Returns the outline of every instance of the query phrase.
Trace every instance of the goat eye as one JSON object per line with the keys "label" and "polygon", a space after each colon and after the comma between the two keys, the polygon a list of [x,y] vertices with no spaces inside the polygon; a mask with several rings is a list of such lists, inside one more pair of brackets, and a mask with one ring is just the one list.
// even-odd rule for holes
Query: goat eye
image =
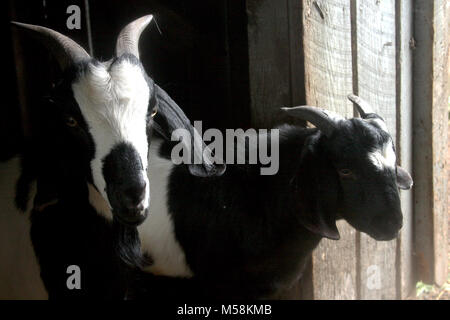
{"label": "goat eye", "polygon": [[70,127],[74,127],[78,125],[77,121],[72,117],[70,117],[66,119],[66,124]]}
{"label": "goat eye", "polygon": [[340,169],[339,172],[340,176],[344,177],[348,177],[352,175],[352,171],[348,169]]}

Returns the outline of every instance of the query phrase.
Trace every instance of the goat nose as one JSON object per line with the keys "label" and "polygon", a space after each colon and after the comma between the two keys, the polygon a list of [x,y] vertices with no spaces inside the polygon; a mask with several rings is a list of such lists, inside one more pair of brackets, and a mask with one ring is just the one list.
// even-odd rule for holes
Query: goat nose
{"label": "goat nose", "polygon": [[[143,200],[144,200],[146,192],[146,182],[144,181],[140,181],[136,182],[131,185],[127,186],[123,192],[124,201],[126,206],[130,208],[134,208],[139,205],[140,205]],[[139,209],[143,209],[143,206],[142,208]]]}

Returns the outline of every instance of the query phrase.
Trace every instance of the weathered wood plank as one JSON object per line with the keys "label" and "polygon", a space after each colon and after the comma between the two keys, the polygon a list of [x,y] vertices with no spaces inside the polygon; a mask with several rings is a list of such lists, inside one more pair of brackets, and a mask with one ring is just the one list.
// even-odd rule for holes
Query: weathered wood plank
{"label": "weathered wood plank", "polygon": [[[412,105],[412,78],[413,76],[412,71],[413,55],[410,43],[413,31],[413,4],[409,1],[396,1],[396,62],[397,66],[396,71],[396,85],[397,95],[396,99],[397,111],[397,153],[398,163],[411,173],[413,168],[412,160],[413,133],[412,132],[412,114],[413,110]],[[397,246],[397,298],[403,299],[409,296],[414,289],[413,258],[413,190],[409,191],[401,191],[401,195],[403,218],[403,225]]]}
{"label": "weathered wood plank", "polygon": [[[351,118],[353,114],[353,107],[347,100],[346,95],[352,92],[352,59],[350,13],[350,2],[345,0],[321,1],[303,0],[304,47],[306,91],[307,103],[332,110]],[[340,241],[323,240],[313,254],[313,282],[315,299],[357,299],[356,251],[355,242],[356,231],[343,221],[339,221],[338,226],[341,236]]]}
{"label": "weathered wood plank", "polygon": [[305,89],[305,77],[303,46],[303,36],[302,13],[303,12],[302,1],[296,0],[287,0],[288,8],[289,37],[290,59],[291,105],[294,106],[306,104]]}
{"label": "weathered wood plank", "polygon": [[274,120],[274,114],[278,113],[279,107],[291,105],[290,74],[290,58],[288,13],[286,0],[279,1],[259,0],[248,0],[246,3],[247,7],[248,21],[248,39],[250,82],[250,86],[251,114],[252,124],[257,127],[272,127]]}
{"label": "weathered wood plank", "polygon": [[[383,116],[392,136],[396,137],[396,45],[395,0],[371,1],[357,0],[355,14],[351,19],[356,19],[356,38],[351,41],[356,41],[357,69],[357,87],[358,95],[371,103],[377,113]],[[361,232],[359,247],[360,251],[360,259],[359,269],[361,282],[359,290],[361,299],[396,299],[396,241],[378,242]]]}
{"label": "weathered wood plank", "polygon": [[353,117],[353,107],[347,100],[347,95],[352,92],[352,60],[351,41],[350,8],[349,1],[343,0],[321,1],[303,0],[304,20],[303,19],[304,28],[305,83],[306,89],[306,97],[308,104],[325,107],[348,117]]}
{"label": "weathered wood plank", "polygon": [[446,182],[447,176],[445,167],[447,127],[448,71],[449,36],[448,23],[450,18],[449,14],[448,1],[442,0],[431,1],[423,0],[418,0],[414,2],[415,18],[415,40],[416,46],[414,54],[414,150],[413,154],[414,160],[415,184],[414,194],[415,208],[415,245],[418,279],[431,283],[443,284],[446,280],[447,274],[447,189]]}

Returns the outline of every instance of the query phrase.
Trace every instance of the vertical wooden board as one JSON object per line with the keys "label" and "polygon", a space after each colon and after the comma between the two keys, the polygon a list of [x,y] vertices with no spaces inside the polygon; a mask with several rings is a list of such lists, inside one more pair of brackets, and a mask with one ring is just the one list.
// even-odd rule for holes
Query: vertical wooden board
{"label": "vertical wooden board", "polygon": [[355,242],[356,231],[343,220],[337,222],[337,226],[342,239],[336,241],[323,239],[319,245],[313,253],[313,283],[314,299],[321,300],[326,300],[330,299],[337,300],[352,300],[357,299],[357,274],[356,272],[357,262]]}
{"label": "vertical wooden board", "polygon": [[[306,95],[308,104],[326,108],[348,117],[353,117],[353,107],[347,99],[347,95],[352,92],[352,59],[350,13],[350,2],[345,0],[321,1],[303,0],[304,47],[305,63]],[[339,221],[338,226],[341,237],[340,241],[323,240],[313,254],[313,283],[315,299],[357,299],[356,255],[355,238],[356,232],[345,221]]]}
{"label": "vertical wooden board", "polygon": [[446,281],[447,273],[447,253],[446,249],[447,225],[446,173],[445,160],[447,129],[448,66],[448,53],[449,48],[448,25],[449,14],[447,1],[443,0],[432,1],[418,0],[414,2],[415,22],[414,85],[414,169],[416,186],[414,190],[415,244],[417,271],[417,277],[424,282],[442,284]]}
{"label": "vertical wooden board", "polygon": [[448,1],[442,0],[434,1],[434,8],[433,12],[434,20],[433,65],[432,75],[433,83],[432,114],[433,156],[433,181],[434,223],[433,227],[434,253],[434,282],[442,286],[447,280],[447,231],[448,215],[447,205],[447,175],[446,158],[447,154],[448,116],[449,76],[448,64],[449,48],[450,41],[449,37],[448,22],[450,18]]}
{"label": "vertical wooden board", "polygon": [[302,1],[296,0],[287,0],[288,6],[289,37],[290,59],[290,71],[291,93],[291,106],[303,105],[306,103],[305,90],[305,77],[303,46],[303,36],[302,13],[303,12]]}
{"label": "vertical wooden board", "polygon": [[[397,42],[396,46],[397,54],[396,62],[397,66],[396,70],[397,86],[397,151],[398,163],[409,172],[412,173],[413,166],[412,161],[412,145],[413,141],[412,124],[412,65],[413,61],[412,49],[410,43],[413,31],[413,6],[411,2],[407,1],[396,1],[396,38]],[[397,251],[397,257],[398,261],[397,270],[397,298],[403,299],[409,296],[414,289],[413,261],[412,257],[413,253],[413,190],[400,192],[403,216],[403,227],[398,240]]]}
{"label": "vertical wooden board", "polygon": [[396,45],[395,0],[386,0],[376,1],[358,0],[356,16],[357,22],[357,38],[352,40],[357,42],[358,94],[363,98],[371,103],[385,120],[392,136],[395,137],[396,133]]}
{"label": "vertical wooden board", "polygon": [[[356,40],[357,68],[357,82],[358,95],[369,102],[374,108],[376,112],[384,118],[392,136],[396,137],[396,45],[395,4],[394,0],[371,1],[359,0],[356,7],[356,22]],[[378,242],[361,232],[360,243],[360,295],[360,299],[396,299],[396,241]]]}
{"label": "vertical wooden board", "polygon": [[279,1],[263,0],[247,0],[248,27],[248,37],[251,113],[252,124],[257,127],[271,127],[273,123],[274,115],[282,106],[290,106],[291,102],[290,77],[290,60],[289,39],[288,8],[286,0]]}
{"label": "vertical wooden board", "polygon": [[414,145],[413,152],[415,185],[414,190],[414,222],[415,232],[414,236],[415,248],[415,261],[418,279],[429,283],[433,281],[433,266],[434,262],[433,251],[433,225],[432,178],[432,134],[432,119],[431,115],[432,101],[432,78],[431,71],[433,67],[432,58],[432,45],[433,39],[432,26],[433,20],[432,13],[433,3],[427,0],[415,1],[414,10],[415,19],[414,24],[415,33],[414,68],[414,97],[413,130]]}
{"label": "vertical wooden board", "polygon": [[353,117],[353,107],[347,99],[347,95],[352,92],[352,59],[351,40],[350,7],[349,1],[343,0],[321,1],[303,0],[304,21],[304,44],[306,99],[308,104],[323,107],[337,112],[348,117]]}

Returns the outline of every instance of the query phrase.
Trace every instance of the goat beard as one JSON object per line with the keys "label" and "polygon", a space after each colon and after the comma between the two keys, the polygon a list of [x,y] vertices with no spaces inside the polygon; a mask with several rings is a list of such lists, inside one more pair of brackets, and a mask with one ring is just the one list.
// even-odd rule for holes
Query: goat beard
{"label": "goat beard", "polygon": [[114,249],[116,253],[120,260],[124,262],[128,267],[135,269],[141,269],[151,264],[151,261],[148,256],[144,255],[141,250],[141,245],[138,232],[137,227],[125,225],[113,218],[113,225],[112,223],[113,233],[113,237]]}

